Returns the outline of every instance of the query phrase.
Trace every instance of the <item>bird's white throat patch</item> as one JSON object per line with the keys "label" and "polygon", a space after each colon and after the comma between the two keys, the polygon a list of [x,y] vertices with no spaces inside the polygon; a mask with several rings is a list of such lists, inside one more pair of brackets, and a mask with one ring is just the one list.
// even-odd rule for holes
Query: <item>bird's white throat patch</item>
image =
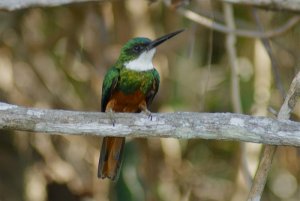
{"label": "bird's white throat patch", "polygon": [[125,66],[128,70],[129,69],[136,71],[145,71],[150,70],[154,68],[153,65],[152,60],[154,55],[156,51],[156,49],[154,48],[148,51],[145,51],[137,58],[133,60],[126,63],[125,62]]}

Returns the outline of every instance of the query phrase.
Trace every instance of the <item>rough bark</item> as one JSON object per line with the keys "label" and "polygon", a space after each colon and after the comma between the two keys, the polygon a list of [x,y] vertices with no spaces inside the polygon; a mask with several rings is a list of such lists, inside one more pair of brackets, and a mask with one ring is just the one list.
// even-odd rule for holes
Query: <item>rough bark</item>
{"label": "rough bark", "polygon": [[115,127],[112,124],[108,114],[97,112],[80,112],[59,110],[37,109],[21,107],[4,103],[0,103],[0,129],[19,130],[52,134],[63,134],[108,136],[155,137],[168,137],[189,139],[194,138],[241,141],[267,144],[300,146],[300,123],[287,120],[279,120],[263,117],[255,117],[241,114],[223,113],[190,113],[186,112],[174,113],[154,113],[151,121],[145,114],[131,114],[123,113],[115,114],[116,122]]}

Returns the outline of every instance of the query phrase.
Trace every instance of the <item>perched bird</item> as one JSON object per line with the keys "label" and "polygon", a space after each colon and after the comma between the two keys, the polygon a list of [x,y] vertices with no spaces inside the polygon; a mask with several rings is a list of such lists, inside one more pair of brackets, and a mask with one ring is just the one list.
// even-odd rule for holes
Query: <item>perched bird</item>
{"label": "perched bird", "polygon": [[[184,30],[180,30],[161,37],[153,41],[147,38],[140,37],[131,39],[122,47],[120,55],[115,65],[111,67],[105,75],[102,87],[101,111],[109,114],[113,124],[115,125],[114,112],[126,112],[135,113],[143,111],[152,119],[151,113],[148,109],[148,107],[151,103],[159,88],[160,80],[159,74],[152,64],[152,60],[156,50],[155,47],[183,31]],[[108,178],[114,181],[118,178],[120,170],[125,139],[124,137],[104,137],[102,144],[98,168],[98,178]]]}

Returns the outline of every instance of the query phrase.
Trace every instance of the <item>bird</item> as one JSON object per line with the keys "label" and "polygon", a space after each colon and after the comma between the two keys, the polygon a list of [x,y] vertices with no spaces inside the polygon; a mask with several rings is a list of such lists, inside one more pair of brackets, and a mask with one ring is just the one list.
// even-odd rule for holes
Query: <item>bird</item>
{"label": "bird", "polygon": [[[171,38],[185,30],[182,29],[168,34],[152,41],[148,38],[142,37],[131,38],[121,49],[120,54],[115,64],[109,68],[104,77],[102,85],[101,112],[105,112],[109,114],[112,124],[114,127],[116,122],[114,116],[114,112],[122,112],[135,113],[144,112],[152,121],[152,116],[148,108],[156,94],[157,94],[160,82],[160,77],[158,72],[154,67],[152,61],[156,51],[156,47]],[[98,167],[98,178],[107,178],[116,181],[120,172],[125,141],[125,137],[118,137],[106,136],[103,138]]]}

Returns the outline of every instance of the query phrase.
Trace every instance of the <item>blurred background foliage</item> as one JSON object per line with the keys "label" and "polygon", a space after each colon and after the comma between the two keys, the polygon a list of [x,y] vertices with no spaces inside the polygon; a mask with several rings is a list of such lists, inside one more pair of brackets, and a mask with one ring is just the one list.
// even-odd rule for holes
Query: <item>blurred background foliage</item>
{"label": "blurred background foliage", "polygon": [[[226,34],[215,32],[185,18],[175,11],[175,6],[182,2],[178,1],[169,7],[160,1],[132,0],[114,0],[108,1],[84,3],[48,8],[30,8],[12,12],[0,11],[0,101],[29,107],[93,111],[100,111],[101,84],[106,71],[117,59],[121,46],[129,39],[136,36],[148,37],[152,39],[185,27],[186,31],[158,48],[154,62],[161,76],[161,86],[150,111],[157,112],[189,111],[194,112],[233,112],[231,99],[230,70],[225,43]],[[119,180],[115,183],[105,180],[99,180],[96,173],[101,139],[96,137],[79,136],[49,136],[32,133],[2,130],[0,137],[0,201],[91,201],[95,200],[174,201],[184,200],[225,201],[238,201],[247,199],[248,187],[242,175],[241,161],[246,158],[252,175],[256,169],[260,151],[260,144],[245,144],[246,155],[242,154],[240,144],[236,142],[197,140],[155,139],[127,139],[122,170]],[[237,44],[241,98],[244,114],[274,116],[267,111],[270,106],[276,110],[280,108],[283,98],[275,87],[270,61],[259,39],[238,37]],[[263,196],[264,201],[293,201],[300,200],[300,166],[298,149],[291,147],[280,147],[277,152]],[[286,90],[300,66],[300,25],[297,25],[284,34],[271,39],[273,53],[279,65],[280,78]],[[193,0],[185,1],[185,7],[224,24],[222,4],[216,1]],[[273,29],[286,22],[293,14],[285,12],[276,12],[261,10],[258,13],[265,30]],[[237,27],[258,30],[249,7],[235,6],[235,15]],[[300,107],[295,110],[295,116],[299,115]]]}

